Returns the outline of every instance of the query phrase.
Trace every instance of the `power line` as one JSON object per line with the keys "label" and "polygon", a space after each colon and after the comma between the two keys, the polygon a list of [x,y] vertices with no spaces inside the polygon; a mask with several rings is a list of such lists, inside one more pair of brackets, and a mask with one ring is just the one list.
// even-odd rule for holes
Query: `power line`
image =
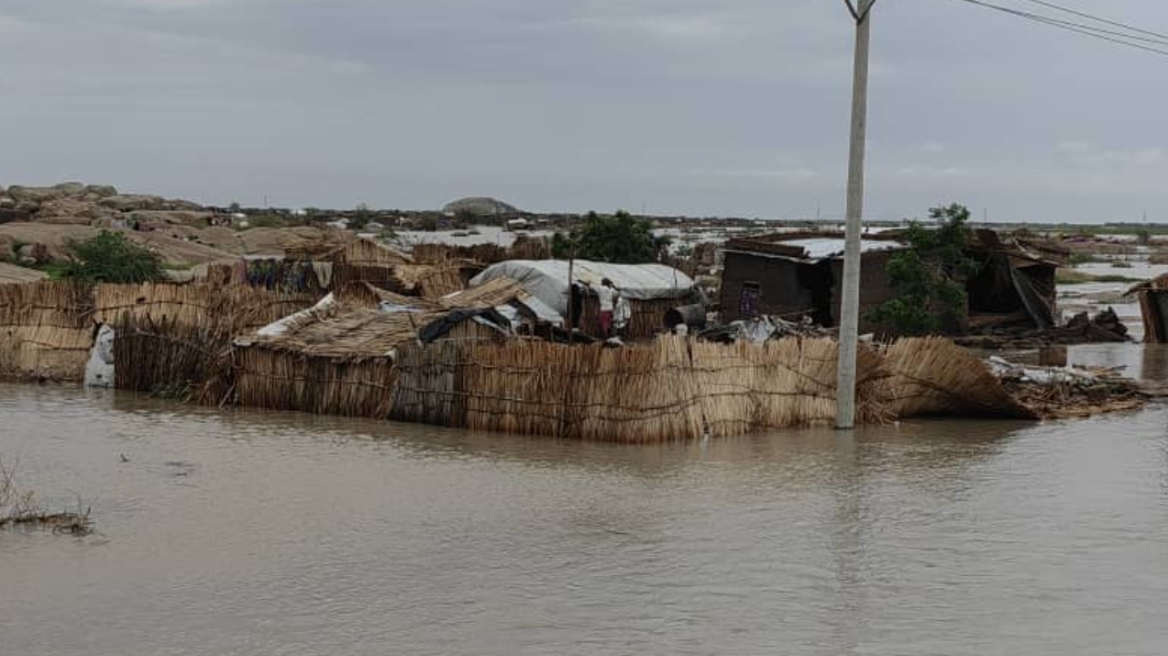
{"label": "power line", "polygon": [[1116,44],[1157,54],[1168,57],[1168,50],[1156,48],[1139,43],[1135,43],[1126,39],[1142,41],[1168,46],[1168,36],[1163,40],[1154,40],[1130,34],[1121,33],[1041,15],[987,2],[983,0],[955,0],[961,2],[1004,13],[1059,29],[1062,29]]}
{"label": "power line", "polygon": [[1080,17],[1095,21],[1101,23],[1148,35],[1154,36],[1163,39],[1168,39],[1168,34],[1147,30],[1130,25],[1096,16],[1058,5],[1054,3],[1043,0],[1022,0],[1028,2]]}

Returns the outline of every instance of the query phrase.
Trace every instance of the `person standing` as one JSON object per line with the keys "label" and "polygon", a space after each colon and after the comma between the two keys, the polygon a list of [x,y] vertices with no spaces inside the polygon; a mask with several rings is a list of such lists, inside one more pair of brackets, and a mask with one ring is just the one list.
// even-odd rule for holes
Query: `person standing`
{"label": "person standing", "polygon": [[614,311],[617,293],[610,279],[604,277],[600,287],[596,289],[599,303],[599,315],[600,333],[602,338],[607,339],[611,336],[612,332]]}

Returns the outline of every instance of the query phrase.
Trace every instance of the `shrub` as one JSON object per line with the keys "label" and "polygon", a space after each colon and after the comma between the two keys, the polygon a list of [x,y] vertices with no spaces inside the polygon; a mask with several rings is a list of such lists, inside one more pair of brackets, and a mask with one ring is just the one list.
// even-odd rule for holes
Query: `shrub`
{"label": "shrub", "polygon": [[128,240],[124,234],[106,231],[102,231],[99,235],[81,242],[72,241],[67,245],[68,260],[53,267],[50,272],[55,278],[79,280],[87,282],[136,283],[164,280],[165,276],[162,258],[157,254]]}
{"label": "shrub", "polygon": [[569,234],[555,233],[552,242],[553,257],[564,259],[572,257],[589,260],[614,263],[633,264],[657,262],[669,244],[669,240],[652,235],[652,226],[649,221],[637,220],[625,211],[618,211],[613,217],[600,217],[594,211],[588,214],[583,226],[573,229]]}
{"label": "shrub", "polygon": [[910,224],[905,237],[911,248],[890,257],[886,270],[893,285],[899,292],[898,296],[884,303],[870,314],[871,320],[886,324],[899,333],[906,335],[937,334],[943,325],[954,325],[960,322],[967,304],[967,295],[963,281],[968,276],[977,274],[979,264],[967,255],[971,232],[966,225],[970,216],[969,209],[957,204],[929,209],[929,217],[938,224],[934,227],[927,227],[915,221]]}

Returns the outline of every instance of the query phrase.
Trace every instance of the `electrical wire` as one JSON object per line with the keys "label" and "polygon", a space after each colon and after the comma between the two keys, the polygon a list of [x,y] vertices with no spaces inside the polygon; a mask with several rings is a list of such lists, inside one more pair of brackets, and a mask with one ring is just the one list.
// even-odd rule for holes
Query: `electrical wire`
{"label": "electrical wire", "polygon": [[[1112,43],[1168,57],[1168,49],[1161,49],[1132,41],[1142,41],[1159,45],[1168,46],[1168,36],[1161,39],[1151,39],[1127,33],[1123,33],[1041,15],[987,2],[983,0],[954,0],[961,2],[1004,13],[1059,29],[1066,30]],[[1138,30],[1143,33],[1156,33],[1144,30]]]}
{"label": "electrical wire", "polygon": [[1043,0],[1021,0],[1073,15],[1116,27],[1119,27],[1131,31],[1157,37],[1168,40],[1168,34],[1152,31],[1115,21],[1096,16],[1058,5],[1054,3]]}

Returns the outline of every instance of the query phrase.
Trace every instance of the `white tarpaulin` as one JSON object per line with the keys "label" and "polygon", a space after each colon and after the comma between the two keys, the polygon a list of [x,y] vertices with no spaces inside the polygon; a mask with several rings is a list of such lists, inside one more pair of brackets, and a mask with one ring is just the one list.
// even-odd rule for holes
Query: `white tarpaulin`
{"label": "white tarpaulin", "polygon": [[[572,268],[572,281],[598,287],[606,277],[611,280],[622,296],[632,300],[641,300],[685,297],[694,290],[694,282],[685,274],[671,267],[659,264],[623,265],[576,260]],[[567,314],[569,301],[569,262],[565,260],[514,260],[492,265],[470,281],[470,286],[474,287],[500,277],[515,279],[530,293],[563,316]]]}
{"label": "white tarpaulin", "polygon": [[115,372],[113,351],[115,334],[114,329],[107,324],[103,324],[99,330],[86,367],[85,376],[85,383],[87,387],[98,387],[113,388],[115,384]]}

